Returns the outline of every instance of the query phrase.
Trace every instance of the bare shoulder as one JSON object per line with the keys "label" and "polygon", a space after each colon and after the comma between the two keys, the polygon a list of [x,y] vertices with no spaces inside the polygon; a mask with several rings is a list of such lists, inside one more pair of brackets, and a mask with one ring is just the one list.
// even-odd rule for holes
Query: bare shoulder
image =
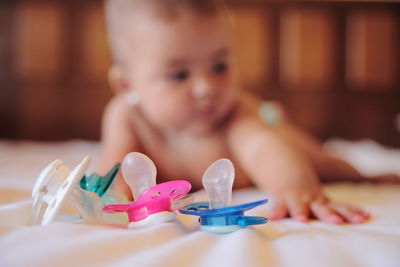
{"label": "bare shoulder", "polygon": [[249,93],[244,93],[243,97],[242,98],[243,107],[248,110],[250,110],[253,114],[268,124],[268,122],[266,122],[265,117],[263,120],[263,114],[261,113],[269,113],[272,117],[272,113],[279,117],[279,120],[286,120],[287,116],[287,114],[282,104],[274,100],[263,100],[259,97],[253,94]]}
{"label": "bare shoulder", "polygon": [[260,99],[248,93],[243,93],[241,96],[234,114],[232,117],[228,126],[228,133],[229,135],[233,133],[241,128],[246,127],[250,124],[261,122],[261,121],[258,115],[259,108],[262,103]]}
{"label": "bare shoulder", "polygon": [[247,127],[250,125],[257,126],[257,128],[267,128],[271,130],[275,130],[281,124],[287,120],[287,115],[282,105],[278,102],[269,100],[267,101],[262,100],[261,98],[251,93],[246,92],[241,95],[238,107],[231,121],[230,125],[229,130],[234,130],[245,126]]}
{"label": "bare shoulder", "polygon": [[280,126],[269,125],[260,117],[260,107],[262,107],[263,101],[252,96],[245,97],[241,97],[242,101],[239,106],[235,115],[227,130],[227,143],[230,151],[244,170],[248,172],[250,177],[262,177],[258,170],[268,161],[272,162],[278,157],[283,158],[282,155],[286,156],[291,153],[291,149],[279,133],[278,129]]}
{"label": "bare shoulder", "polygon": [[[240,98],[240,102],[234,115],[227,129],[227,133],[226,133],[229,146],[233,152],[238,152],[254,150],[258,150],[261,144],[269,143],[279,139],[277,127],[273,125],[269,125],[260,115],[260,109],[264,102],[259,98],[250,94],[245,94]],[[280,107],[276,104],[279,109]]]}

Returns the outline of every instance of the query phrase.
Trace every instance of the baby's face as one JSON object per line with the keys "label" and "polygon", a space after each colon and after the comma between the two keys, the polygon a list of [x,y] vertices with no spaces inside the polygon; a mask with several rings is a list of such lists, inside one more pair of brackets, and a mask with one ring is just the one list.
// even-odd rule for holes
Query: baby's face
{"label": "baby's face", "polygon": [[227,115],[236,101],[236,88],[232,73],[232,64],[230,44],[227,27],[218,15],[182,14],[175,21],[167,21],[144,15],[140,20],[135,19],[136,23],[130,30],[131,45],[125,54],[128,63],[127,74],[130,87],[138,93],[140,99],[138,105],[146,118],[161,129],[179,131],[207,132]]}

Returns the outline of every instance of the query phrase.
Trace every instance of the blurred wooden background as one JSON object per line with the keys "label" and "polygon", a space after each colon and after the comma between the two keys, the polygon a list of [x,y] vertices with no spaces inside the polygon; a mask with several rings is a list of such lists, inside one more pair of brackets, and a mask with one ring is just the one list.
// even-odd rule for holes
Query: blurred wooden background
{"label": "blurred wooden background", "polygon": [[[400,3],[380,1],[308,1],[230,0],[236,20],[235,44],[238,50],[242,85],[268,99],[277,99],[285,105],[294,121],[322,139],[334,136],[352,139],[368,137],[386,144],[400,146],[400,133],[395,129],[394,120],[400,109]],[[102,1],[92,0],[1,0],[0,8],[0,138],[17,138],[47,140],[75,138],[99,139],[102,109],[112,95],[107,84],[106,75],[110,62],[104,27]]]}

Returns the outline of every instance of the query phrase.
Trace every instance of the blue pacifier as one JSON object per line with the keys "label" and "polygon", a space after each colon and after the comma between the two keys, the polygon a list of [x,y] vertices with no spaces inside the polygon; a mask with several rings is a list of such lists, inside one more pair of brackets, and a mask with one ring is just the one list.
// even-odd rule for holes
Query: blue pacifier
{"label": "blue pacifier", "polygon": [[207,169],[202,178],[202,182],[209,198],[209,202],[198,202],[187,205],[181,209],[179,211],[183,214],[199,216],[199,221],[201,225],[201,230],[213,233],[222,234],[229,233],[250,225],[265,224],[268,218],[256,216],[245,216],[244,212],[260,205],[267,203],[267,199],[249,203],[233,206],[229,206],[231,202],[232,188],[235,175],[234,167],[231,161],[227,159],[220,159],[215,162]]}

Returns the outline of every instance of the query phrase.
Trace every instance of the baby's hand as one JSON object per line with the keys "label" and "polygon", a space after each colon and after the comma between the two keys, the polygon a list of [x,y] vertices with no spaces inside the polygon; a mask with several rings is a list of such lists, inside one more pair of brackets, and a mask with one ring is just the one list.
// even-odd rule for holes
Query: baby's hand
{"label": "baby's hand", "polygon": [[369,218],[369,213],[347,204],[336,203],[332,202],[319,191],[316,196],[310,198],[310,195],[304,194],[301,196],[293,194],[294,195],[288,195],[284,198],[278,199],[271,212],[269,218],[273,220],[276,219],[281,219],[287,217],[288,215],[301,222],[307,222],[310,217],[314,217],[322,221],[335,224],[340,224],[345,222],[354,223],[362,223]]}
{"label": "baby's hand", "polygon": [[[274,219],[280,219],[289,216],[296,220],[304,222],[313,217],[326,222],[340,224],[344,222],[361,223],[368,219],[368,213],[348,205],[331,202],[323,193],[312,158],[314,154],[297,144],[303,142],[306,147],[307,143],[302,136],[295,136],[291,139],[277,128],[266,127],[258,118],[258,114],[252,111],[250,107],[244,105],[238,113],[228,129],[228,143],[233,155],[251,180],[259,187],[272,195],[276,201],[269,218]],[[291,142],[294,138],[298,143]]]}
{"label": "baby's hand", "polygon": [[347,204],[341,204],[332,202],[324,195],[316,172],[308,157],[300,152],[285,146],[277,146],[273,150],[273,145],[269,145],[269,150],[261,150],[263,153],[253,159],[254,164],[248,169],[249,173],[253,170],[252,176],[259,187],[272,195],[276,201],[274,206],[270,215],[270,219],[281,219],[289,216],[298,221],[305,222],[310,218],[315,218],[329,223],[340,224],[345,222],[354,223],[361,223],[365,221],[369,218],[369,214],[359,209]]}
{"label": "baby's hand", "polygon": [[369,213],[347,204],[338,203],[330,201],[324,194],[316,176],[312,169],[305,168],[302,166],[301,176],[296,176],[286,179],[277,179],[280,183],[273,185],[276,202],[270,214],[269,218],[274,219],[281,219],[289,216],[300,222],[307,222],[309,218],[313,217],[322,221],[335,224],[340,224],[345,222],[354,223],[362,223],[369,218]]}

